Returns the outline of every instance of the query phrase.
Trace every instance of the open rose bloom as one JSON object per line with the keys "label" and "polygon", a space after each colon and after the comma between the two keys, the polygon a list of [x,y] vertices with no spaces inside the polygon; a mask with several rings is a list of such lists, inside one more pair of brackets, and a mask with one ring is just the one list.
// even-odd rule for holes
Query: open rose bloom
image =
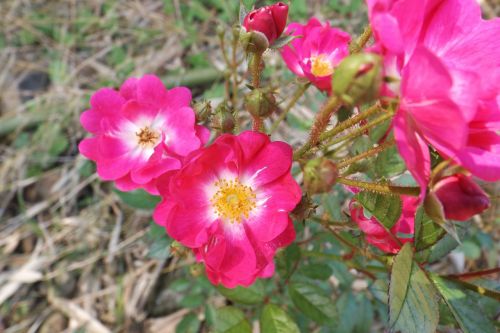
{"label": "open rose bloom", "polygon": [[292,40],[290,44],[281,49],[281,54],[289,69],[298,76],[306,78],[319,89],[328,93],[331,93],[331,86],[332,76],[336,67],[345,56],[349,55],[349,45],[351,38],[347,33],[335,28],[330,27],[328,21],[323,25],[320,21],[315,18],[311,18],[305,26],[299,23],[290,23],[285,33],[299,37]]}
{"label": "open rose bloom", "polygon": [[385,93],[390,96],[400,96],[400,106],[394,121],[395,136],[399,150],[411,172],[424,191],[430,176],[430,158],[428,144],[432,145],[444,158],[448,158],[468,169],[473,175],[488,181],[495,181],[500,179],[500,91],[500,19],[486,21],[482,19],[479,4],[474,0],[368,0],[370,19],[376,39],[375,49],[385,57],[386,75],[400,81],[400,85],[392,83],[386,87]]}
{"label": "open rose bloom", "polygon": [[80,152],[86,157],[96,162],[98,175],[104,180],[114,180],[118,188],[125,191],[142,188],[153,194],[157,194],[156,179],[167,171],[181,168],[181,160],[188,154],[203,145],[208,139],[209,133],[206,128],[196,125],[194,112],[190,107],[191,93],[187,88],[179,87],[167,90],[159,79],[151,74],[140,78],[129,78],[118,91],[108,88],[99,89],[91,98],[91,109],[81,114],[81,123],[93,136],[82,141],[79,146]]}
{"label": "open rose bloom", "polygon": [[295,238],[295,231],[289,215],[301,198],[301,189],[290,174],[292,158],[292,148],[284,142],[270,142],[268,136],[262,133],[247,131],[236,136],[227,134],[219,137],[213,144],[190,155],[182,168],[173,176],[166,179],[159,188],[163,200],[154,212],[154,219],[158,224],[165,227],[169,235],[185,246],[193,249],[198,260],[205,263],[207,275],[212,283],[232,287],[239,285],[248,286],[258,277],[270,277],[274,272],[273,258],[277,249],[289,245]]}

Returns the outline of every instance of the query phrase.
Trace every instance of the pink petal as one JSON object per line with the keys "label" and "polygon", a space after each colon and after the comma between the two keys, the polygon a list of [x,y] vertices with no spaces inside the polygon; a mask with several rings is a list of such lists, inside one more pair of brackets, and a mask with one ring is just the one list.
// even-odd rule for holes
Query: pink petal
{"label": "pink petal", "polygon": [[248,163],[245,168],[245,176],[253,179],[256,186],[261,186],[273,181],[289,172],[291,165],[293,152],[290,146],[283,142],[276,141],[270,143],[260,150],[258,154],[253,159],[244,162]]}
{"label": "pink petal", "polygon": [[170,170],[175,170],[180,168],[181,164],[179,160],[172,158],[167,157],[162,159],[158,161],[150,161],[144,166],[140,168],[131,171],[131,177],[133,181],[139,184],[144,184],[149,182],[153,179],[158,177],[166,172]]}
{"label": "pink petal", "polygon": [[137,100],[141,103],[149,104],[155,107],[159,108],[167,104],[169,101],[167,90],[160,79],[154,75],[145,75],[141,78],[140,78],[137,84]]}
{"label": "pink petal", "polygon": [[138,78],[133,77],[127,79],[120,88],[120,93],[126,100],[130,100],[134,99],[137,100],[137,88],[139,80]]}
{"label": "pink petal", "polygon": [[394,134],[396,142],[399,152],[403,158],[408,169],[417,182],[420,186],[421,190],[421,195],[422,199],[425,195],[427,186],[430,176],[430,156],[428,148],[424,141],[416,131],[413,122],[404,111],[399,110],[393,120]]}
{"label": "pink petal", "polygon": [[280,235],[286,228],[288,224],[288,212],[281,212],[274,210],[263,208],[261,212],[257,216],[251,217],[244,222],[252,232],[257,240],[260,242],[268,242],[274,239]]}
{"label": "pink petal", "polygon": [[92,109],[97,112],[105,114],[111,116],[115,115],[120,112],[120,110],[125,101],[123,97],[119,93],[114,90],[110,88],[101,88],[91,96],[90,102]]}
{"label": "pink petal", "polygon": [[195,115],[193,110],[188,107],[183,107],[172,112],[163,113],[167,120],[166,121],[168,129],[166,129],[167,139],[166,145],[177,154],[183,156],[185,156],[194,150],[199,148],[201,144],[200,139],[196,136],[195,127]]}
{"label": "pink petal", "polygon": [[167,94],[168,98],[168,107],[172,109],[172,110],[176,110],[185,107],[189,107],[192,99],[192,95],[190,90],[188,88],[184,87],[176,87],[170,90],[169,90]]}
{"label": "pink petal", "polygon": [[95,161],[99,159],[99,146],[98,139],[96,138],[86,138],[81,141],[78,147],[81,154],[85,156],[87,158],[91,160]]}
{"label": "pink petal", "polygon": [[157,108],[150,104],[146,104],[140,103],[136,100],[132,100],[127,102],[124,106],[122,110],[123,116],[135,124],[139,123],[142,119],[146,119],[152,122],[160,110],[161,109]]}

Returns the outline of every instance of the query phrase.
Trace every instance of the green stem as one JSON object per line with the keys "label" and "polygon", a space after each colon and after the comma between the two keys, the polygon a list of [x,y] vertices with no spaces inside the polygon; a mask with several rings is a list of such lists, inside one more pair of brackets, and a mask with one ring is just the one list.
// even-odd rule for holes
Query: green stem
{"label": "green stem", "polygon": [[367,190],[384,194],[397,194],[413,196],[418,196],[420,193],[420,187],[411,187],[397,186],[388,184],[380,183],[375,183],[356,180],[343,177],[338,177],[337,182],[345,185],[360,188]]}
{"label": "green stem", "polygon": [[384,110],[377,104],[370,107],[364,111],[358,114],[357,115],[337,124],[334,128],[324,133],[320,137],[320,141],[324,140],[327,136],[332,137],[340,133],[372,115]]}
{"label": "green stem", "polygon": [[394,145],[395,141],[393,140],[389,140],[378,146],[368,150],[362,153],[357,155],[343,160],[337,164],[338,169],[341,169],[359,161],[364,159],[373,155],[375,155]]}
{"label": "green stem", "polygon": [[[262,59],[262,53],[257,52],[253,54],[253,58],[251,63],[250,70],[252,77],[252,84],[253,88],[258,88],[260,84],[260,77],[261,71],[260,66]],[[252,116],[253,118],[253,125],[252,129],[255,131],[260,131],[262,127],[263,123],[263,121],[261,117],[257,116]]]}
{"label": "green stem", "polygon": [[273,124],[270,130],[270,134],[273,134],[278,127],[281,122],[285,119],[291,109],[310,86],[310,83],[305,83],[307,84],[302,84],[298,86],[290,101],[289,102],[285,107],[282,113],[279,117]]}
{"label": "green stem", "polygon": [[323,132],[327,126],[330,119],[334,112],[335,112],[340,108],[341,104],[341,100],[333,96],[328,99],[327,103],[323,106],[322,110],[317,114],[315,121],[312,126],[309,138],[308,140],[301,148],[294,152],[294,161],[299,159],[312,148],[318,144],[320,140],[320,136]]}
{"label": "green stem", "polygon": [[370,38],[372,34],[372,30],[370,26],[366,26],[363,32],[358,38],[354,44],[353,42],[350,46],[350,53],[357,53],[361,51],[364,47]]}
{"label": "green stem", "polygon": [[[378,125],[386,120],[390,119],[393,115],[390,113],[385,113],[367,124],[358,128],[347,134],[343,136],[335,138],[328,142],[327,143],[328,146],[332,146],[338,143],[343,141],[352,139],[357,137],[365,133],[369,129]],[[333,137],[335,134],[333,130],[330,131],[325,133],[324,134],[321,139],[326,140]]]}
{"label": "green stem", "polygon": [[469,283],[460,279],[455,278],[448,276],[441,276],[444,278],[452,281],[460,285],[465,288],[480,294],[481,295],[489,297],[494,299],[500,301],[500,292],[493,290],[488,289],[480,286]]}

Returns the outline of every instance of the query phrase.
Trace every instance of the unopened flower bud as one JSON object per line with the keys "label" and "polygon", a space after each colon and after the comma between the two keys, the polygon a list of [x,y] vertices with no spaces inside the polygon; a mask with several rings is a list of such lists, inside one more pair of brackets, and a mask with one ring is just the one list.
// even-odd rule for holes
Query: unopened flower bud
{"label": "unopened flower bud", "polygon": [[243,23],[244,28],[249,32],[253,31],[261,33],[267,40],[268,45],[272,44],[283,32],[286,25],[288,14],[288,5],[282,2],[278,2],[278,3],[253,10],[245,16]]}
{"label": "unopened flower bud", "polygon": [[198,102],[194,103],[193,108],[195,112],[196,116],[196,122],[204,122],[208,120],[211,115],[212,111],[212,109],[210,101],[201,101],[203,102]]}
{"label": "unopened flower bud", "polygon": [[276,101],[274,96],[271,92],[267,92],[260,89],[255,89],[248,93],[245,97],[245,107],[248,112],[254,116],[260,117],[264,117],[268,116],[273,113],[276,109]]}
{"label": "unopened flower bud", "polygon": [[302,221],[304,221],[310,217],[313,216],[317,207],[314,203],[311,198],[308,194],[306,194],[302,196],[301,200],[297,205],[293,211],[291,213],[295,220]]}
{"label": "unopened flower bud", "polygon": [[333,94],[340,98],[343,102],[349,105],[358,105],[372,101],[378,97],[382,81],[381,62],[381,57],[371,53],[356,53],[344,58],[335,71],[332,82],[332,86]]}
{"label": "unopened flower bud", "polygon": [[487,194],[472,180],[471,176],[460,174],[455,174],[455,175],[443,178],[437,182],[433,189],[436,196],[443,207],[445,218],[460,221],[465,221],[469,219],[474,215],[480,213],[489,207],[490,201]]}
{"label": "unopened flower bud", "polygon": [[213,119],[213,127],[219,129],[223,133],[230,133],[234,131],[235,125],[235,120],[234,116],[231,111],[227,107],[225,103],[220,103],[217,107],[215,111],[215,115]]}
{"label": "unopened flower bud", "polygon": [[308,161],[304,167],[304,185],[309,194],[317,194],[322,193],[329,192],[334,184],[335,184],[339,174],[338,169],[335,163],[323,157],[319,158]]}
{"label": "unopened flower bud", "polygon": [[264,34],[257,31],[245,32],[242,31],[239,36],[239,40],[242,47],[246,52],[253,53],[263,53],[269,46],[269,42]]}

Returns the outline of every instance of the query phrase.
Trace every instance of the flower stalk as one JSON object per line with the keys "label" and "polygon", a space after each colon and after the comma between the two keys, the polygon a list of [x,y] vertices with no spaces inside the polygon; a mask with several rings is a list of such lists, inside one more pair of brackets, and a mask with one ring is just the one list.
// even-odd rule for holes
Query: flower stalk
{"label": "flower stalk", "polygon": [[343,177],[338,177],[337,182],[344,185],[351,186],[359,188],[370,191],[377,192],[383,194],[396,194],[412,196],[418,196],[420,192],[420,187],[410,187],[398,186],[382,183],[375,183],[357,180],[347,178]]}
{"label": "flower stalk", "polygon": [[276,130],[280,124],[286,117],[291,109],[304,94],[311,84],[309,82],[304,84],[300,84],[297,88],[291,99],[285,107],[282,113],[278,118],[273,124],[270,130],[270,134],[273,134]]}
{"label": "flower stalk", "polygon": [[344,168],[350,165],[366,158],[377,154],[394,145],[396,141],[392,140],[389,140],[385,142],[376,147],[375,147],[355,156],[348,158],[345,159],[338,163],[337,166],[340,169]]}

